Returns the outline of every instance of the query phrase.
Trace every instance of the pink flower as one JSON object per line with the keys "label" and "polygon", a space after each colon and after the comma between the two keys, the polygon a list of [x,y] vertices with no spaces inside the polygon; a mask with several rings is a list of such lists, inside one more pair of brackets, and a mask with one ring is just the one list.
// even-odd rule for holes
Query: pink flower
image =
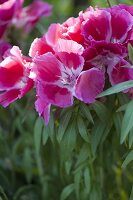
{"label": "pink flower", "polygon": [[5,53],[11,49],[11,45],[8,43],[4,41],[0,40],[0,62],[3,60],[7,53]]}
{"label": "pink flower", "polygon": [[33,86],[33,81],[29,78],[30,68],[30,63],[26,61],[26,60],[21,53],[20,49],[18,47],[14,46],[10,51],[11,52],[7,54],[9,55],[0,63],[0,92],[1,90],[0,97],[0,104],[5,107],[17,99],[23,97]]}
{"label": "pink flower", "polygon": [[53,54],[57,52],[63,52],[72,53],[76,53],[80,55],[82,54],[84,50],[83,46],[72,40],[58,39],[53,47],[48,44],[46,40],[45,36],[42,38],[36,38],[31,45],[29,52],[29,56],[33,58],[38,55],[42,55],[48,52],[52,52]]}
{"label": "pink flower", "polygon": [[[128,34],[132,29],[133,25],[133,17],[128,10],[124,9],[123,9],[120,7],[111,7],[113,8],[105,9],[101,9],[91,10],[87,11],[87,15],[88,19],[87,18],[83,24],[82,31],[82,32],[84,36],[87,40],[93,40],[91,39],[98,41],[103,40],[108,42],[117,43],[125,43],[127,40],[132,38],[127,38]],[[119,26],[119,30],[118,28]]]}
{"label": "pink flower", "polygon": [[[63,39],[72,40],[77,42],[81,44],[83,43],[83,36],[81,34],[81,22],[79,18],[78,17],[76,18],[72,17],[67,20],[67,21],[62,24],[51,24],[45,36],[46,38],[47,43],[51,46],[54,46],[58,40],[59,39]],[[54,31],[54,35],[53,33]]]}
{"label": "pink flower", "polygon": [[[34,58],[34,62],[35,64],[33,68],[36,74],[36,80],[35,78],[36,86],[37,98],[36,105],[36,109],[39,113],[39,114],[45,118],[45,123],[48,123],[49,115],[49,109],[51,104],[61,107],[67,107],[73,105],[73,96],[82,101],[86,103],[90,103],[94,102],[97,95],[103,90],[104,84],[104,73],[100,70],[96,68],[91,69],[86,71],[82,71],[83,69],[84,61],[83,57],[77,54],[73,53],[61,52],[57,52],[55,55],[51,53],[47,53],[43,55]],[[44,115],[44,110],[46,110],[47,115]]]}
{"label": "pink flower", "polygon": [[42,1],[43,0],[34,0],[33,3],[32,3],[28,6],[23,8],[19,14],[14,20],[13,23],[14,23],[16,27],[21,28],[25,28],[23,29],[27,32],[31,31],[31,30],[40,19],[40,18],[44,16],[48,16],[51,15],[52,7],[51,5],[47,3]]}
{"label": "pink flower", "polygon": [[8,25],[11,24],[11,21],[14,16],[16,11],[20,5],[20,1],[22,0],[0,0],[0,38],[2,37]]}
{"label": "pink flower", "polygon": [[96,67],[105,71],[109,66],[114,66],[118,60],[123,59],[123,57],[127,56],[127,51],[126,47],[125,47],[120,44],[115,44],[103,41],[91,41],[87,46],[86,44],[86,48],[83,54],[85,61],[84,69],[88,69],[94,67]]}
{"label": "pink flower", "polygon": [[108,72],[111,84],[113,85],[116,84],[126,81],[133,80],[133,69],[129,67],[131,66],[131,64],[125,60],[123,59],[119,60],[118,60],[116,64],[114,66],[110,66],[108,69]]}

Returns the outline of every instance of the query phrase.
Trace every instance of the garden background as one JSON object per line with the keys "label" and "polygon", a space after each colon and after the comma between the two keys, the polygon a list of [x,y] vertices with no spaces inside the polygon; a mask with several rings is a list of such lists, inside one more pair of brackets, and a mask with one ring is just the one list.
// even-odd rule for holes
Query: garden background
{"label": "garden background", "polygon": [[[58,120],[55,120],[53,114],[57,108],[52,107],[51,117],[49,125],[47,127],[35,111],[34,107],[35,95],[33,90],[27,96],[11,105],[5,109],[0,106],[0,200],[91,200],[133,200],[133,193],[132,189],[133,181],[133,162],[129,162],[133,160],[133,128],[124,140],[120,141],[121,125],[126,109],[131,110],[133,107],[133,102],[123,93],[111,95],[105,105],[97,101],[93,105],[88,105],[75,103],[74,108],[63,109]],[[42,18],[29,35],[12,29],[8,33],[11,43],[20,47],[25,55],[28,55],[28,50],[34,38],[39,37],[44,34],[51,23],[61,23],[71,16],[77,16],[80,11],[85,9],[89,6],[109,7],[107,1],[103,0],[94,0],[90,1],[84,0],[48,0],[47,2],[53,5],[52,15],[46,18]],[[133,4],[132,0],[110,0],[111,5],[115,4],[124,3],[129,5]],[[24,5],[28,5],[31,1],[26,0]],[[76,117],[76,125],[71,121]]]}

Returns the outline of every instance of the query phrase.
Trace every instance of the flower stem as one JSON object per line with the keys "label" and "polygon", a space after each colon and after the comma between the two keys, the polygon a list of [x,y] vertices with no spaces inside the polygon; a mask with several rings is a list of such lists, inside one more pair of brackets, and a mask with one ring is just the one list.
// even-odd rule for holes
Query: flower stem
{"label": "flower stem", "polygon": [[111,4],[109,0],[107,0],[107,3],[110,8],[111,6]]}

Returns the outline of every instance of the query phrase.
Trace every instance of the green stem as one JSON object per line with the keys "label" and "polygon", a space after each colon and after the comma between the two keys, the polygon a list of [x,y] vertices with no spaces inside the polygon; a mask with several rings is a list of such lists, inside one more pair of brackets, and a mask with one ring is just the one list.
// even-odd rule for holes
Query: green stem
{"label": "green stem", "polygon": [[110,8],[111,6],[111,4],[109,0],[107,0],[107,3]]}

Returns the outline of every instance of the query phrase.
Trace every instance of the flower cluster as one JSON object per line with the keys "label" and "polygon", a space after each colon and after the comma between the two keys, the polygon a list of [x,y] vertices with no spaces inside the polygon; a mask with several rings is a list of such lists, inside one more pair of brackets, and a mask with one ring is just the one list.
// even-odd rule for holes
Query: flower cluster
{"label": "flower cluster", "polygon": [[105,8],[107,9],[90,7],[84,12],[80,12],[77,18],[72,17],[70,18],[62,24],[51,24],[47,32],[40,38],[36,38],[31,45],[29,52],[30,59],[23,56],[18,47],[13,47],[10,51],[6,52],[5,58],[0,65],[0,89],[2,92],[0,95],[0,104],[6,106],[18,98],[20,98],[31,89],[34,83],[36,90],[36,95],[37,99],[35,103],[35,106],[40,116],[44,118],[46,124],[49,122],[50,110],[51,105],[55,105],[61,107],[65,107],[72,106],[75,98],[86,103],[93,103],[98,95],[103,91],[105,85],[105,81],[109,79],[109,80],[112,85],[133,79],[133,69],[130,67],[131,63],[128,57],[128,44],[133,45],[133,6],[121,5]]}
{"label": "flower cluster", "polygon": [[24,0],[0,0],[0,37],[1,39],[3,35],[9,26],[13,25],[19,28],[21,28],[28,32],[29,32],[42,16],[49,16],[51,13],[51,9],[52,9],[51,5],[40,0],[35,0],[28,6],[23,8],[23,6]]}
{"label": "flower cluster", "polygon": [[7,49],[11,49],[11,45],[7,42],[5,38],[7,37],[8,29],[13,26],[17,28],[21,29],[25,32],[29,33],[32,29],[34,27],[41,17],[45,16],[49,16],[51,14],[52,6],[49,4],[40,0],[34,0],[31,4],[26,7],[23,8],[23,6],[24,0],[0,0],[0,61],[2,61],[3,57],[4,54]]}

